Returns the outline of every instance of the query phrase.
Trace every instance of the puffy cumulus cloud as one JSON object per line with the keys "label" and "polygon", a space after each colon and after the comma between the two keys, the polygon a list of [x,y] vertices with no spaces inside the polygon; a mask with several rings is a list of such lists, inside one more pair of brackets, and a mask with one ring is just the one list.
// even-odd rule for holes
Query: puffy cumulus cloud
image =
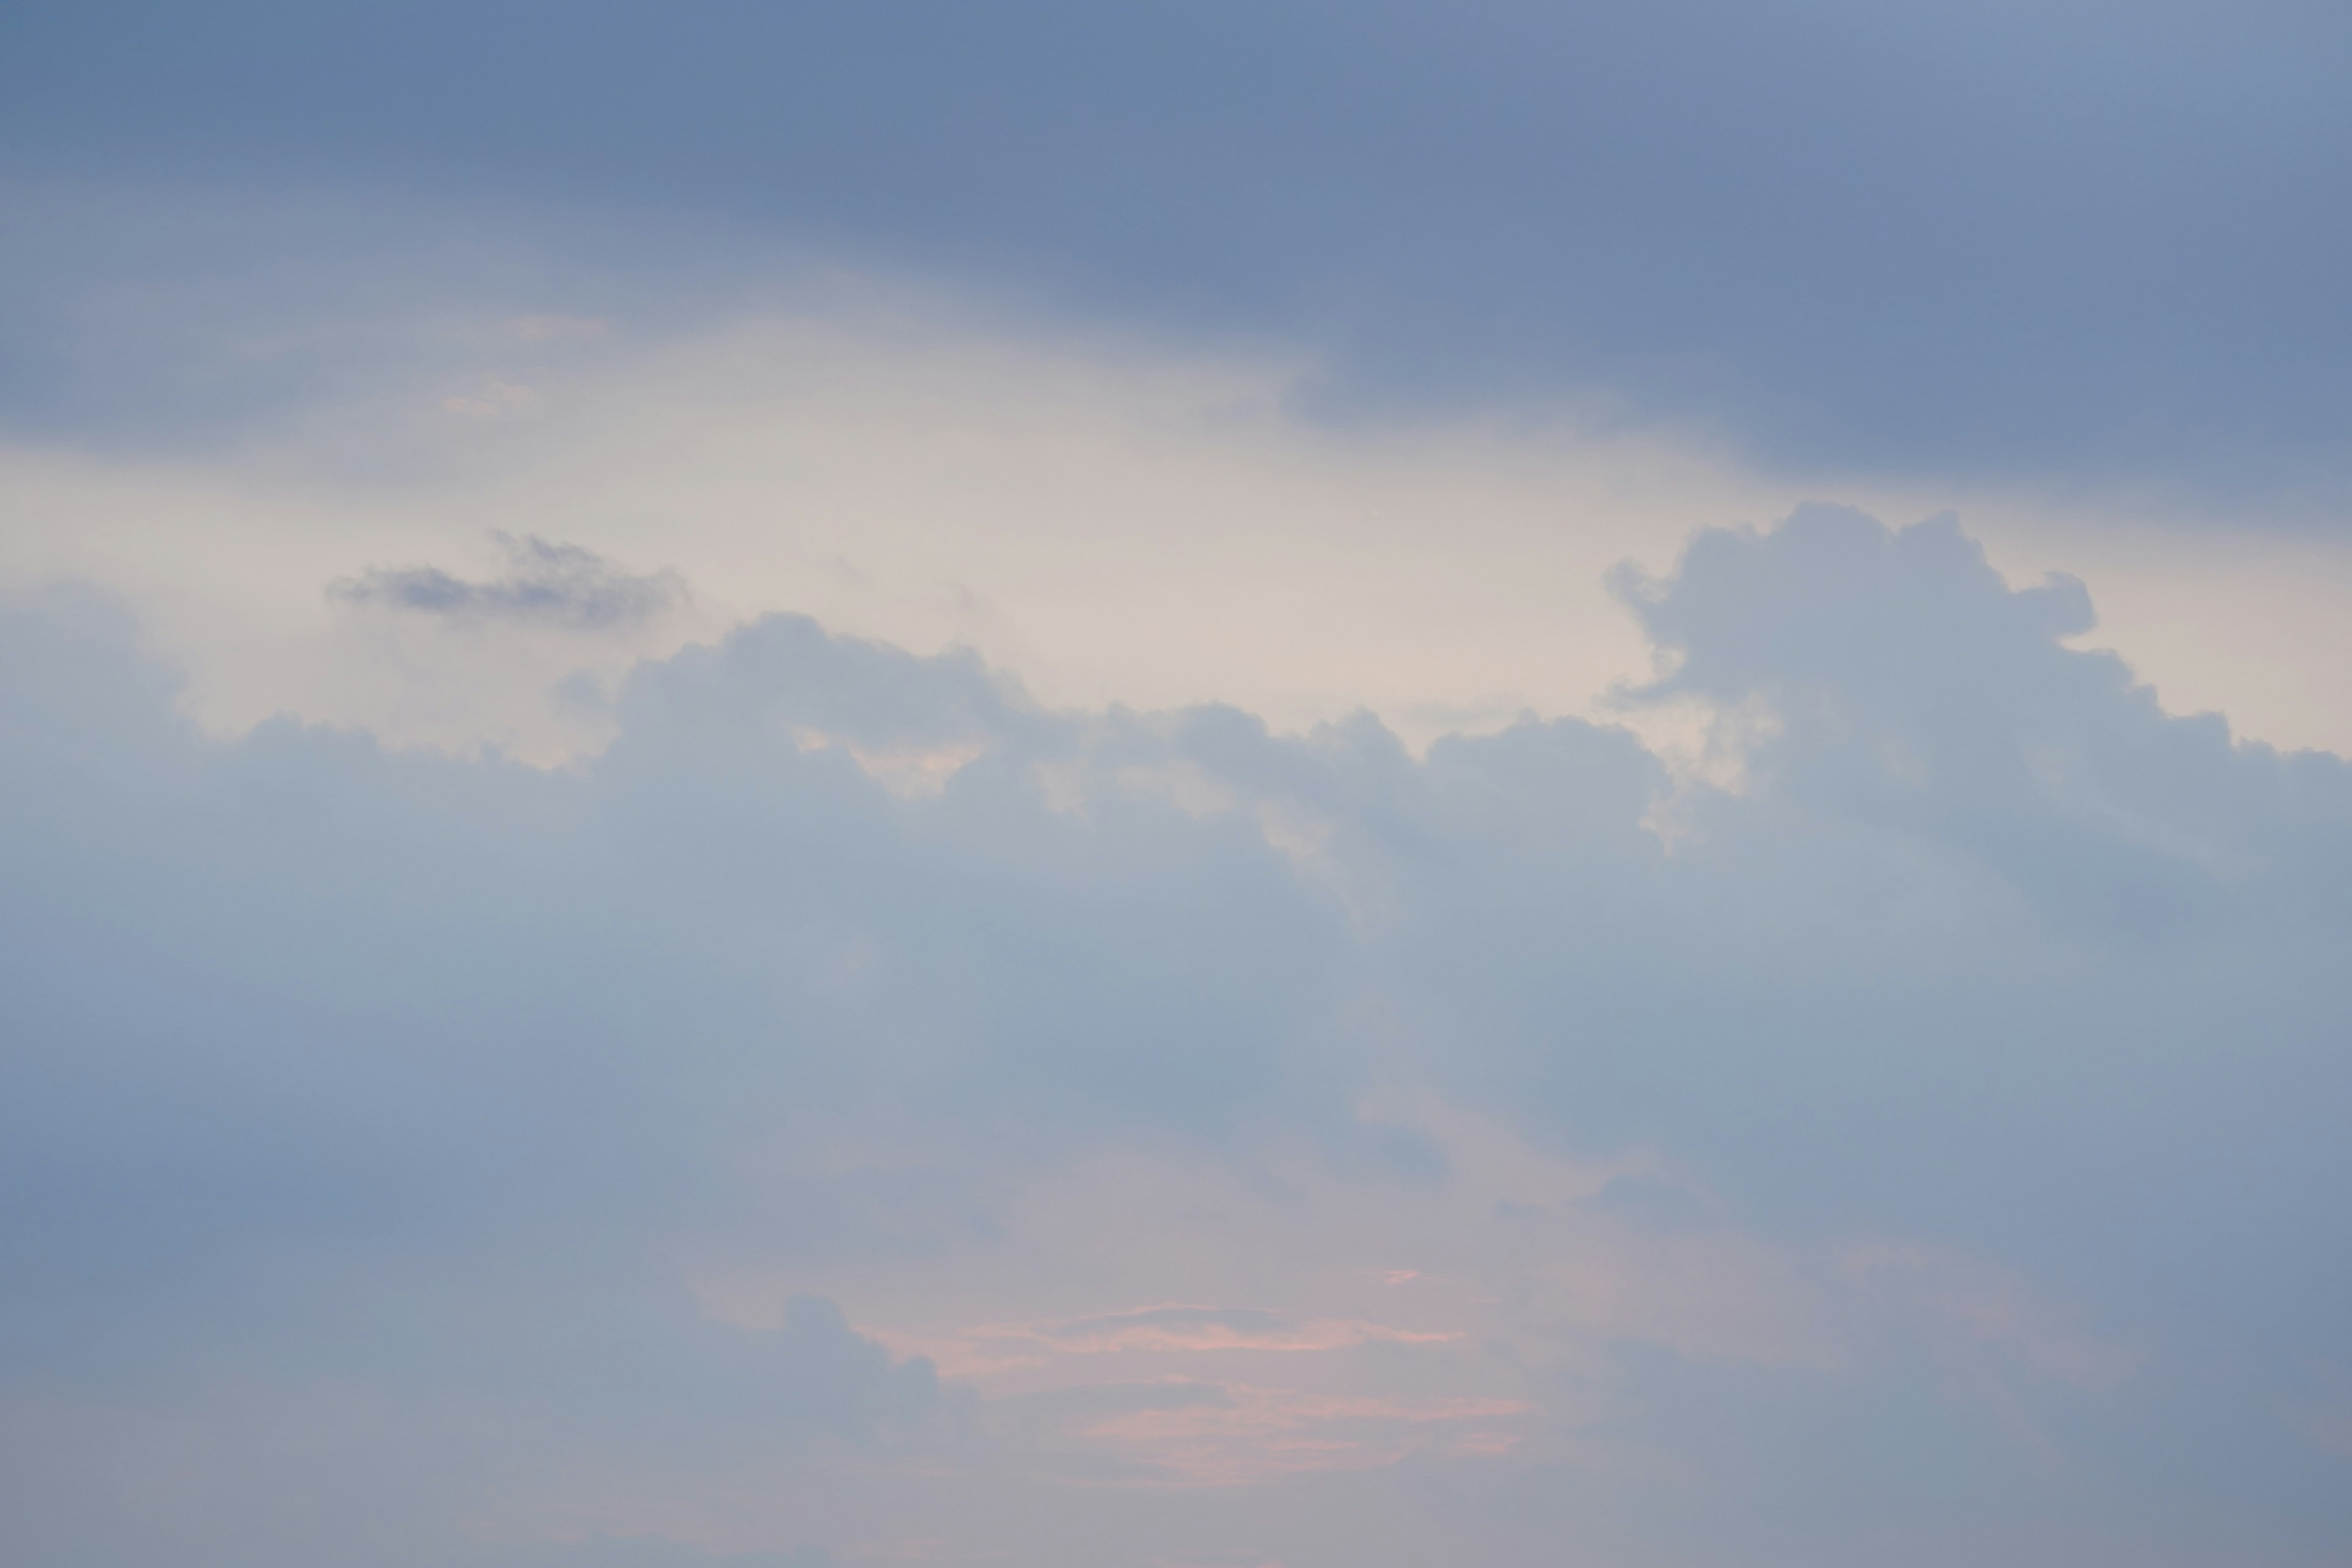
{"label": "puffy cumulus cloud", "polygon": [[0,1112],[0,1409],[11,1559],[39,1563],[707,1561],[1417,1563],[2323,1563],[2352,1544],[2336,1422],[2310,1370],[2347,1359],[2346,934],[2352,782],[2341,759],[2236,743],[2219,720],[2168,718],[2116,659],[2065,646],[2088,616],[2078,584],[2011,589],[1958,530],[1809,510],[1772,531],[1705,533],[1670,577],[1623,584],[1662,656],[1627,710],[1692,709],[1722,766],[1670,768],[1623,728],[1538,718],[1414,754],[1370,716],[1286,735],[1234,709],[1055,710],[969,653],[921,658],[778,616],[639,668],[610,695],[611,744],[562,769],[389,751],[365,735],[277,721],[226,741],[195,731],[119,609],[61,591],[0,617],[0,978],[10,1016]]}

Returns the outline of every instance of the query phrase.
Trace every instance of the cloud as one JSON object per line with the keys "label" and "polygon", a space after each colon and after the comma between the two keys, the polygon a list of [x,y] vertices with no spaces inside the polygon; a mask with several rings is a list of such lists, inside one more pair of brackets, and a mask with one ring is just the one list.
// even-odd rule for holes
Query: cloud
{"label": "cloud", "polygon": [[685,584],[673,573],[634,574],[581,545],[552,543],[537,536],[494,535],[508,574],[487,582],[468,582],[429,565],[397,569],[375,567],[329,584],[328,596],[345,605],[383,607],[441,617],[458,624],[504,623],[592,633],[627,629],[664,613],[686,598]]}
{"label": "cloud", "polygon": [[[429,1561],[477,1568],[824,1568],[831,1559],[782,1527],[753,1544],[678,1512],[667,1498],[702,1477],[738,1481],[745,1470],[806,1471],[844,1452],[867,1460],[921,1449],[943,1412],[926,1364],[897,1363],[848,1330],[829,1302],[802,1301],[778,1331],[756,1333],[697,1321],[690,1310],[646,1310],[636,1281],[609,1278],[541,1279],[525,1301],[513,1299],[513,1280],[463,1279],[446,1265],[436,1275],[394,1272],[333,1305],[248,1298],[281,1335],[270,1358],[215,1363],[200,1394],[63,1399],[16,1378],[0,1403],[0,1448],[11,1460],[0,1490],[9,1521],[0,1531],[14,1562],[136,1561],[167,1535],[179,1560],[202,1564],[314,1561],[322,1554],[357,1564]],[[310,1315],[322,1310],[345,1318],[331,1334]]]}
{"label": "cloud", "polygon": [[[776,616],[636,668],[614,693],[610,745],[562,768],[386,749],[366,734],[279,720],[225,739],[194,729],[120,605],[62,591],[0,615],[0,1426],[10,1556],[264,1563],[314,1562],[335,1538],[382,1539],[383,1561],[453,1560],[444,1545],[653,1536],[724,1553],[936,1540],[1047,1564],[1104,1562],[1100,1541],[1402,1567],[1465,1540],[1499,1564],[1570,1538],[1698,1562],[2077,1561],[2089,1552],[2279,1565],[2342,1554],[2341,1463],[2312,1442],[2306,1366],[2346,1359],[2346,973],[2352,768],[2165,714],[2118,658],[2071,647],[2084,593],[2063,581],[2013,591],[1958,530],[1811,510],[1772,530],[1704,533],[1671,575],[1626,587],[1664,661],[1629,706],[1692,706],[1743,763],[1736,789],[1674,770],[1623,728],[1537,717],[1414,752],[1370,717],[1286,734],[1243,710],[1054,708],[969,651],[924,656]],[[1230,1481],[1181,1520],[1153,1501],[1152,1477]],[[906,788],[897,757],[954,757]]]}
{"label": "cloud", "polygon": [[593,339],[603,335],[608,329],[608,323],[601,320],[557,315],[527,315],[509,320],[505,326],[512,335],[526,342],[575,339]]}
{"label": "cloud", "polygon": [[[550,696],[611,687],[636,657],[664,656],[769,608],[793,607],[839,631],[921,650],[969,645],[1055,707],[1240,705],[1285,731],[1370,708],[1414,749],[1455,728],[1500,729],[1524,711],[1606,717],[1605,692],[1648,671],[1640,626],[1601,579],[1623,557],[1665,566],[1701,521],[1780,516],[1801,491],[1721,443],[1667,427],[1521,404],[1334,424],[1318,401],[1312,360],[1293,347],[1244,353],[1007,324],[954,302],[861,281],[844,298],[802,281],[775,310],[617,336],[556,364],[526,364],[487,304],[471,325],[372,287],[360,319],[320,329],[334,385],[215,446],[140,453],[44,441],[0,447],[0,582],[89,574],[132,596],[153,638],[189,671],[192,710],[223,734],[281,712],[369,731],[394,746],[497,747],[541,763],[583,754],[610,738],[597,706]],[[1882,516],[1960,502],[1997,567],[2021,581],[2067,569],[2100,583],[2101,630],[2175,712],[2226,710],[2236,731],[2284,744],[2352,749],[2352,645],[2336,608],[2352,582],[2352,551],[2268,512],[2216,514],[2146,499],[1881,485],[1865,491]],[[521,520],[562,520],[558,537],[620,563],[658,560],[697,586],[693,599],[624,635],[452,639],[426,615],[320,615],[320,584],[378,564],[434,563],[457,579],[484,537]],[[449,384],[518,375],[549,393],[531,421],[488,426],[428,416]],[[284,342],[290,356],[310,337],[266,315],[236,339]],[[1637,722],[1659,744],[1679,736],[1679,716],[1649,710]]]}
{"label": "cloud", "polygon": [[963,1336],[977,1340],[1032,1340],[1049,1346],[1058,1353],[1094,1354],[1132,1351],[1182,1352],[1227,1350],[1310,1352],[1336,1350],[1374,1342],[1439,1343],[1461,1337],[1456,1333],[1415,1331],[1357,1320],[1305,1320],[1266,1310],[1172,1305],[1139,1308],[1085,1319],[1029,1324],[1003,1324],[964,1330]]}
{"label": "cloud", "polygon": [[[317,289],[318,256],[368,249],[391,288],[488,274],[498,310],[603,316],[613,288],[576,277],[583,254],[632,279],[646,315],[759,289],[756,266],[795,241],[894,272],[996,280],[1117,321],[1181,332],[1317,340],[1347,362],[1339,394],[1353,404],[1448,401],[1505,383],[1727,429],[1787,469],[2189,480],[2225,492],[2342,492],[2345,331],[2331,306],[2345,230],[2308,193],[2328,188],[2352,133],[2341,96],[2347,36],[2325,11],[2176,4],[2120,26],[2098,8],[1926,4],[1888,18],[1817,4],[1767,14],[1714,0],[1633,12],[1476,3],[1444,18],[1393,6],[1260,14],[1191,7],[1102,16],[1052,0],[984,27],[934,0],[905,28],[861,15],[721,12],[679,25],[630,9],[585,18],[545,0],[502,0],[494,37],[466,56],[415,50],[387,20],[360,12],[281,37],[265,7],[237,6],[198,23],[171,5],[141,5],[134,29],[163,59],[221,51],[202,88],[152,63],[108,24],[68,16],[17,42],[5,86],[25,167],[79,175],[110,210],[96,218],[38,187],[10,201],[26,211],[6,402],[19,416],[173,424],[235,390],[300,403],[303,389],[249,364],[226,376],[77,374],[129,300],[186,299],[173,336],[210,321],[206,284],[242,272],[282,297]],[[338,195],[306,224],[240,222],[252,193],[326,183]],[[484,212],[526,213],[541,228],[523,260],[483,254]],[[450,205],[428,222],[391,209],[423,190]],[[159,216],[176,201],[194,210],[159,245]],[[420,13],[428,33],[463,13],[438,0]]]}
{"label": "cloud", "polygon": [[526,1546],[481,1559],[495,1568],[833,1568],[834,1561],[826,1552],[811,1548],[787,1552],[715,1552],[658,1537],[597,1535],[574,1543]]}
{"label": "cloud", "polygon": [[1139,1407],[1093,1422],[1085,1427],[1086,1437],[1130,1451],[1144,1462],[1195,1484],[1240,1485],[1294,1473],[1384,1468],[1423,1448],[1485,1456],[1507,1453],[1532,1405],[1515,1400],[1465,1398],[1414,1402],[1372,1397],[1339,1397],[1247,1385],[1217,1385],[1202,1398],[1138,1401]]}
{"label": "cloud", "polygon": [[494,380],[484,382],[471,393],[453,395],[443,401],[444,410],[470,419],[489,420],[510,418],[529,412],[540,403],[540,395],[530,386],[514,382]]}

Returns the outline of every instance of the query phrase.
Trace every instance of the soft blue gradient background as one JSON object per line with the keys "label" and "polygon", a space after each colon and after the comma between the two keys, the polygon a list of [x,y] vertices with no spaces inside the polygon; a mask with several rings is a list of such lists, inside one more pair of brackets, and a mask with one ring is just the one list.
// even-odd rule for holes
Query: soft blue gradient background
{"label": "soft blue gradient background", "polygon": [[[1899,528],[1827,504],[1765,528],[1706,527],[1665,571],[1612,580],[1658,661],[1604,721],[1545,715],[1413,751],[1373,713],[1292,733],[1235,706],[1059,708],[969,650],[926,655],[837,634],[787,606],[560,694],[613,737],[562,766],[415,749],[288,714],[233,735],[199,729],[173,655],[120,584],[52,581],[0,594],[0,1558],[32,1568],[856,1568],[916,1559],[832,1522],[780,1531],[667,1501],[707,1483],[922,1521],[928,1559],[1073,1568],[2318,1568],[2352,1560],[2352,764],[2167,712],[2120,656],[2085,649],[2096,583],[2009,584],[1951,518]],[[1361,430],[1479,410],[1574,408],[1602,430],[1675,432],[1775,478],[2158,498],[2213,538],[2339,535],[2352,469],[2352,12],[2324,5],[1399,5],[86,4],[0,14],[0,447],[133,464],[287,445],[285,495],[321,471],[387,507],[428,507],[471,458],[300,437],[315,409],[379,434],[490,363],[454,323],[569,313],[659,342],[854,279],[939,292],[993,328],[1311,359],[1303,417]],[[824,1294],[793,1291],[764,1327],[712,1310],[711,1259],[797,1279],[888,1261],[958,1281],[1025,1268],[1015,1198],[1111,1152],[1244,1173],[1269,1212],[1306,1211],[1266,1149],[1370,1194],[1467,1191],[1454,1150],[1363,1108],[1404,1084],[1552,1156],[1656,1158],[1578,1205],[1658,1258],[1719,1242],[1902,1276],[1840,1285],[1833,1354],[1738,1357],[1631,1331],[1548,1361],[1500,1338],[1461,1347],[1524,1398],[1526,1444],[1210,1487],[1050,1448],[1055,1419],[1237,1396],[1142,1382],[999,1399]],[[407,628],[601,637],[710,586],[614,563],[518,519],[505,581],[403,557],[302,587],[305,607]],[[1029,1318],[1109,1320],[1155,1303],[1096,1299],[1040,1267]],[[937,793],[892,791],[861,756],[956,757]],[[1696,773],[1641,738],[1680,714],[1715,744]],[[1294,1302],[1223,1297],[1182,1305],[1287,1322]],[[1409,1369],[1423,1341],[1375,1336],[1349,1349]],[[538,1498],[613,1506],[586,1538]]]}

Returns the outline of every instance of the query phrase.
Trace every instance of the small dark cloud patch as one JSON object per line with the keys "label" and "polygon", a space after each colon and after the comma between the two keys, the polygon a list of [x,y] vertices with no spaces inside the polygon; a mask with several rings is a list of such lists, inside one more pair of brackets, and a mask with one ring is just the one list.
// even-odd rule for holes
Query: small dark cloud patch
{"label": "small dark cloud patch", "polygon": [[535,625],[589,633],[619,630],[643,624],[686,597],[686,584],[672,571],[637,574],[583,546],[551,542],[537,536],[495,535],[507,571],[489,581],[469,582],[429,564],[401,568],[374,567],[329,584],[329,597],[342,604],[383,606],[467,622]]}

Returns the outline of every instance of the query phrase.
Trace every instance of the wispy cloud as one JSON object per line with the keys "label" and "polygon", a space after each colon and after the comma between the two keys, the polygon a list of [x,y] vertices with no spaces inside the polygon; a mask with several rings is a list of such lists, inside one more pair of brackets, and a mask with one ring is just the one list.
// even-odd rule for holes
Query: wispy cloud
{"label": "wispy cloud", "polygon": [[1129,1352],[1178,1353],[1217,1351],[1320,1352],[1346,1349],[1374,1342],[1432,1344],[1460,1339],[1458,1332],[1412,1331],[1354,1319],[1304,1319],[1268,1310],[1165,1304],[1067,1321],[992,1325],[965,1330],[966,1337],[982,1341],[1024,1340],[1038,1342],[1062,1353],[1099,1354]]}
{"label": "wispy cloud", "polygon": [[1134,1407],[1083,1426],[1084,1437],[1118,1448],[1158,1471],[1198,1485],[1243,1485],[1292,1474],[1384,1468],[1418,1450],[1490,1456],[1507,1452],[1524,1433],[1520,1424],[1537,1409],[1523,1400],[1475,1397],[1408,1398],[1332,1394],[1288,1388],[1180,1381],[1171,1386],[1190,1398],[1138,1398]]}
{"label": "wispy cloud", "polygon": [[467,581],[435,566],[374,567],[329,584],[329,597],[348,605],[375,606],[442,617],[459,623],[510,623],[593,633],[634,628],[682,602],[688,595],[684,581],[672,572],[635,574],[583,546],[552,542],[535,535],[494,534],[505,574],[484,581]]}

